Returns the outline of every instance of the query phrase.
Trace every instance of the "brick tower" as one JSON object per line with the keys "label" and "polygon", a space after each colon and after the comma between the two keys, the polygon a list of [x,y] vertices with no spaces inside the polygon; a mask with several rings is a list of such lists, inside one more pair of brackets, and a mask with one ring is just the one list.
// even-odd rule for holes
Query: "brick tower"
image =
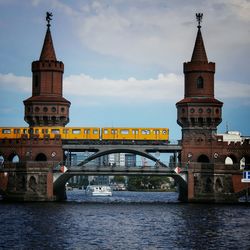
{"label": "brick tower", "polygon": [[44,41],[42,50],[40,56],[40,60],[32,62],[32,96],[24,101],[25,109],[25,115],[24,120],[31,126],[65,126],[69,121],[69,112],[70,102],[62,96],[63,84],[63,78],[64,66],[63,62],[57,60],[54,48],[51,34],[50,29],[50,23],[52,14],[47,12],[47,30]]}
{"label": "brick tower", "polygon": [[[177,110],[177,122],[182,128],[182,144],[183,142],[182,162],[186,162],[192,158],[192,161],[201,162],[211,162],[212,154],[211,150],[208,150],[211,141],[217,131],[217,126],[222,122],[221,114],[222,110],[221,110],[223,103],[214,98],[214,83],[215,63],[208,61],[201,31],[201,26],[202,14],[200,13],[196,15],[198,23],[198,29],[195,43],[191,60],[192,61],[184,63],[185,85],[185,94],[184,98],[176,104]],[[201,145],[205,145],[204,152],[201,152]],[[189,146],[185,148],[188,143]],[[192,146],[194,150],[191,150]]]}

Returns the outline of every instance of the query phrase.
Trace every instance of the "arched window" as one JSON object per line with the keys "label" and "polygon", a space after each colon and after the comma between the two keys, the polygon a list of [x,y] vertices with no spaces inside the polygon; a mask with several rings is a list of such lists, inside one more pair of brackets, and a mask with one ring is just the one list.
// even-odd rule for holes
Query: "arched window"
{"label": "arched window", "polygon": [[202,88],[204,87],[204,81],[202,77],[200,75],[197,79],[196,85],[197,83],[197,88],[201,89]]}

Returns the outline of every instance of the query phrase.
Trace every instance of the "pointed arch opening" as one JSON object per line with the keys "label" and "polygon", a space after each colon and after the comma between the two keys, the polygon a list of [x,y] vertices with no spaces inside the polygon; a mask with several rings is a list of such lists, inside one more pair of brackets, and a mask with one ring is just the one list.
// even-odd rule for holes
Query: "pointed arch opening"
{"label": "pointed arch opening", "polygon": [[40,153],[36,156],[35,161],[47,161],[47,158],[45,154],[41,153]]}
{"label": "pointed arch opening", "polygon": [[234,155],[230,155],[226,157],[225,160],[225,164],[228,165],[232,165],[237,163],[237,159]]}
{"label": "pointed arch opening", "polygon": [[202,163],[209,163],[210,161],[207,155],[203,154],[199,156],[197,160],[197,162]]}
{"label": "pointed arch opening", "polygon": [[246,170],[250,170],[250,156],[243,156],[241,160],[240,161],[240,168]]}
{"label": "pointed arch opening", "polygon": [[220,178],[217,178],[215,182],[215,191],[218,192],[222,192],[223,191],[223,187],[222,182]]}
{"label": "pointed arch opening", "polygon": [[8,158],[8,161],[14,163],[19,163],[20,159],[17,153],[14,152],[10,154]]}

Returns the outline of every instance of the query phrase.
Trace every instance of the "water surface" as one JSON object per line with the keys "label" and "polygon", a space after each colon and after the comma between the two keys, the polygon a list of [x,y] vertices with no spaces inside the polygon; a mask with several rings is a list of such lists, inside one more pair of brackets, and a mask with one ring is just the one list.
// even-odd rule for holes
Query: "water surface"
{"label": "water surface", "polygon": [[86,197],[81,189],[68,192],[68,201],[64,202],[48,203],[6,203],[0,202],[0,249],[250,249],[250,240],[249,205],[228,205],[186,204],[177,202],[178,194],[174,193],[121,192],[114,192],[114,197]]}

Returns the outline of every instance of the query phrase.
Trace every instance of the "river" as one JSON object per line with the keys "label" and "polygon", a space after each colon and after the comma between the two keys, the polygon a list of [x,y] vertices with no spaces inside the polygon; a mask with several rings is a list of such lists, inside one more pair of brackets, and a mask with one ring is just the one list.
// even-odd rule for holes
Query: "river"
{"label": "river", "polygon": [[103,249],[202,249],[250,249],[250,206],[245,204],[235,205],[186,204],[177,202],[177,193],[152,192],[114,192],[113,197],[86,197],[83,190],[68,191],[68,200],[64,202],[46,203],[8,203],[0,202],[0,249]]}

